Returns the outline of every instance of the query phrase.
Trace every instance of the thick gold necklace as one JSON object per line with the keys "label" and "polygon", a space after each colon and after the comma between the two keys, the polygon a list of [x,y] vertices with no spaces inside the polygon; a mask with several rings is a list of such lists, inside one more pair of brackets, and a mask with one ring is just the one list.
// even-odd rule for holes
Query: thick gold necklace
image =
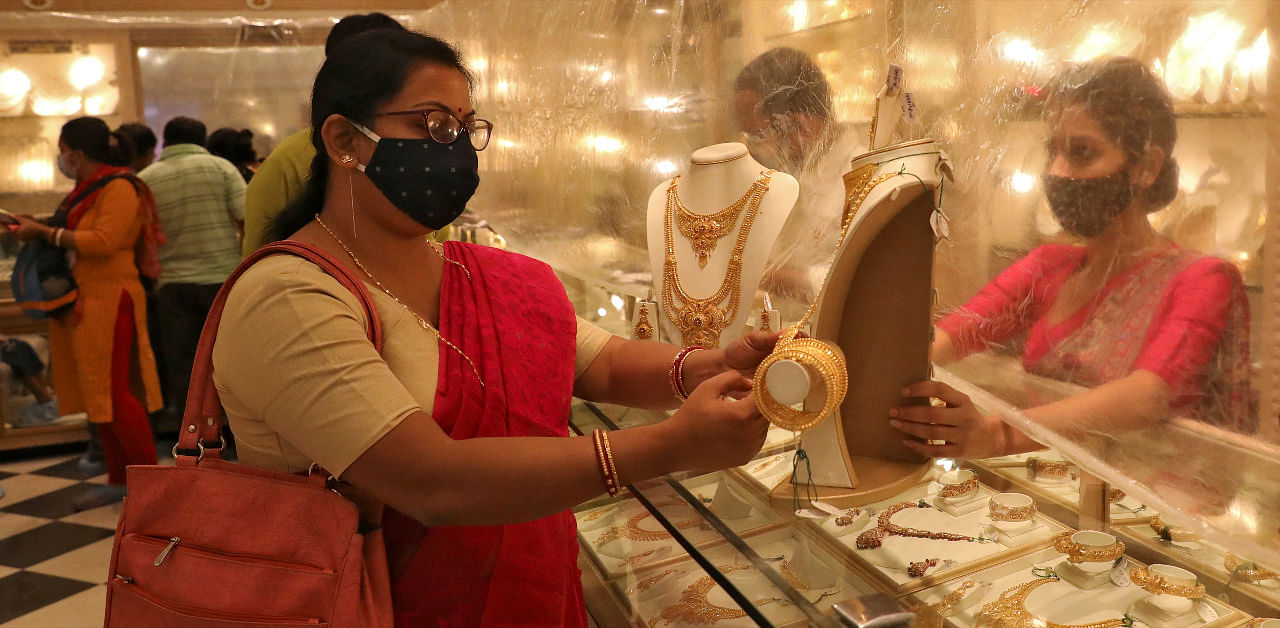
{"label": "thick gold necklace", "polygon": [[[773,170],[767,170],[753,183],[747,194],[746,211],[730,258],[725,277],[719,289],[707,298],[696,299],[689,296],[680,283],[675,253],[672,221],[678,210],[679,199],[675,179],[667,190],[667,205],[664,217],[665,260],[663,269],[662,306],[667,317],[681,332],[683,346],[719,347],[720,333],[736,318],[740,301],[743,254],[748,236],[762,198],[768,189]],[[727,304],[720,308],[722,302]]]}
{"label": "thick gold necklace", "polygon": [[[696,581],[682,592],[682,596],[675,604],[664,609],[660,615],[650,619],[647,626],[654,628],[660,620],[666,626],[677,620],[689,625],[710,625],[720,621],[748,617],[747,613],[742,609],[717,606],[709,602],[707,595],[717,585],[711,576],[704,576]],[[724,574],[747,568],[741,567],[720,566],[718,569]],[[761,606],[772,602],[772,598],[762,598],[754,602],[754,606]]]}
{"label": "thick gold necklace", "polygon": [[[607,530],[595,540],[594,545],[598,548],[612,541],[625,537],[631,540],[650,542],[670,538],[670,534],[665,529],[656,531],[643,529],[638,525],[641,521],[652,516],[652,513],[646,511],[632,516],[621,526],[614,527]],[[684,520],[673,521],[672,525],[677,529],[685,529],[704,522],[702,518],[696,517]]]}
{"label": "thick gold necklace", "polygon": [[668,193],[674,200],[677,225],[681,234],[690,241],[700,268],[705,268],[719,241],[731,232],[736,224],[741,213],[751,198],[754,187],[749,189],[745,194],[724,209],[705,215],[693,212],[679,199],[678,188],[679,175],[672,180]]}
{"label": "thick gold necklace", "polygon": [[[354,253],[318,215],[314,219],[348,255],[362,272],[380,289],[417,320],[420,326],[457,353],[467,362],[483,389],[485,384],[473,360],[459,348],[443,336],[421,316],[397,297],[366,268]],[[461,263],[451,260],[432,245],[431,249],[445,261],[453,263],[461,268],[470,280],[470,272]]]}
{"label": "thick gold necklace", "polygon": [[907,537],[949,541],[962,541],[984,543],[991,540],[980,536],[976,537],[946,532],[938,532],[901,526],[892,523],[892,517],[898,513],[908,508],[927,508],[931,507],[921,502],[904,502],[894,505],[887,509],[878,516],[877,526],[862,533],[856,538],[856,547],[861,550],[880,548],[886,535],[893,535]]}
{"label": "thick gold necklace", "polygon": [[1084,624],[1062,624],[1051,622],[1035,616],[1026,609],[1025,602],[1032,591],[1045,584],[1059,581],[1059,577],[1055,575],[1047,577],[1039,577],[1035,580],[1021,584],[1001,593],[996,601],[984,605],[976,619],[978,624],[985,623],[993,628],[1027,628],[1031,627],[1042,628],[1103,628],[1132,627],[1134,622],[1129,616]]}

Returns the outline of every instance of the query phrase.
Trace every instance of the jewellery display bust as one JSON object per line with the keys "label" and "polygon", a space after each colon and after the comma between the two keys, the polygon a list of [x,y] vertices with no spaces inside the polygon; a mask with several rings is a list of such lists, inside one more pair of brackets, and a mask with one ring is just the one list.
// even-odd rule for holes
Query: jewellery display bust
{"label": "jewellery display bust", "polygon": [[[730,273],[735,245],[751,208],[747,207],[738,212],[724,211],[741,199],[768,168],[755,161],[742,143],[728,143],[709,146],[694,151],[687,171],[677,178],[678,202],[688,214],[685,225],[676,224],[681,215],[669,216],[668,192],[673,180],[664,181],[655,188],[649,200],[647,220],[648,247],[656,294],[668,289],[664,275],[666,260],[666,226],[670,222],[675,271],[683,292],[695,299],[704,299],[718,293]],[[716,338],[718,346],[725,346],[744,333],[768,255],[799,195],[799,185],[792,176],[774,171],[767,182],[768,189],[759,200],[743,246],[738,283],[727,288],[739,296],[738,305]],[[651,321],[661,327],[662,336],[674,343],[688,344],[685,333],[672,320],[674,313],[663,311],[658,315],[651,314]],[[694,239],[685,235],[699,229],[697,217],[721,214],[723,222],[735,221],[732,227],[722,223],[716,231],[707,223]],[[727,300],[710,306],[726,309]]]}

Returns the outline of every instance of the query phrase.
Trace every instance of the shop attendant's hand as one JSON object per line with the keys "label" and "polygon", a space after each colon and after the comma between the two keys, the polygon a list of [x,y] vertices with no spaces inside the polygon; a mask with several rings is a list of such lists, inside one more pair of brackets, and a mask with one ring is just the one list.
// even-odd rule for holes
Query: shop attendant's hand
{"label": "shop attendant's hand", "polygon": [[[996,417],[983,415],[967,396],[944,383],[933,381],[925,381],[908,386],[902,394],[907,397],[936,398],[945,403],[947,407],[935,407],[930,405],[902,406],[890,410],[891,426],[915,438],[902,441],[908,448],[926,457],[977,458],[1003,455],[1006,441],[1004,423]],[[931,444],[927,441],[945,441],[945,444]]]}
{"label": "shop attendant's hand", "polygon": [[35,220],[29,216],[21,215],[13,216],[19,225],[13,232],[16,237],[22,240],[31,240],[44,238],[49,227]]}
{"label": "shop attendant's hand", "polygon": [[716,470],[746,464],[757,454],[763,445],[769,424],[760,414],[751,391],[753,381],[735,372],[727,371],[705,381],[694,389],[687,400],[673,416],[662,424],[669,432],[678,468],[685,470]]}
{"label": "shop attendant's hand", "polygon": [[753,377],[760,362],[772,352],[782,332],[774,332],[752,331],[733,341],[724,351],[724,364],[727,369],[733,370],[746,377]]}

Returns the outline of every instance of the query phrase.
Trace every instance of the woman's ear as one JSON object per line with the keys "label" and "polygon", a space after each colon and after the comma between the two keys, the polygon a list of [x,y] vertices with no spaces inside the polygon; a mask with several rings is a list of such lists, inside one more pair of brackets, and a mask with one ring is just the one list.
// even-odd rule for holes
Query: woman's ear
{"label": "woman's ear", "polygon": [[372,152],[370,148],[361,146],[372,142],[360,142],[359,138],[364,138],[343,115],[333,114],[326,119],[321,128],[322,139],[328,156],[333,167],[344,168],[354,168],[359,164],[368,162],[368,153]]}
{"label": "woman's ear", "polygon": [[1144,190],[1151,187],[1155,182],[1161,171],[1168,156],[1163,148],[1154,147],[1149,148],[1137,162],[1131,174],[1131,181],[1137,187]]}

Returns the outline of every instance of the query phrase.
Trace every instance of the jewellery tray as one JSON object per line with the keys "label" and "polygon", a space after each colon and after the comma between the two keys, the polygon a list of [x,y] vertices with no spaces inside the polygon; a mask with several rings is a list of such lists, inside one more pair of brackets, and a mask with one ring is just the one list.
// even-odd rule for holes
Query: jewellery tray
{"label": "jewellery tray", "polygon": [[[1080,624],[1120,617],[1127,612],[1131,604],[1151,595],[1133,583],[1122,589],[1109,583],[1098,588],[1084,591],[1064,580],[1041,586],[1028,596],[1026,608],[1043,620],[1063,624]],[[999,564],[957,580],[919,592],[904,600],[909,606],[934,605],[960,585],[963,580],[972,579],[979,583],[989,581],[994,584],[981,601],[945,619],[956,628],[970,628],[984,605],[996,599],[999,594],[1015,586],[1036,579],[1031,568],[1039,566],[1056,566],[1067,561],[1065,556],[1049,547],[1020,558]],[[1226,628],[1244,622],[1248,617],[1238,610],[1212,597],[1211,592],[1202,599],[1218,613],[1218,619],[1208,623],[1196,621],[1191,628]],[[1145,565],[1131,558],[1126,558],[1128,568]]]}

